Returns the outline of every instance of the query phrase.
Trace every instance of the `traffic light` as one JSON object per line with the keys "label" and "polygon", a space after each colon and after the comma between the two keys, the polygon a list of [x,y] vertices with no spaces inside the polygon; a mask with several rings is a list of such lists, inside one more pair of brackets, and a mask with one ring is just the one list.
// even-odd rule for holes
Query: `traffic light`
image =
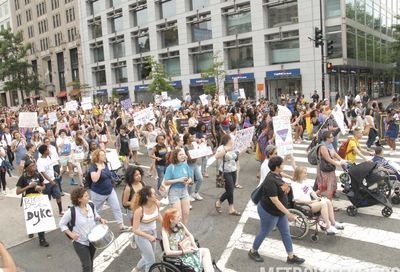
{"label": "traffic light", "polygon": [[323,43],[323,33],[321,29],[317,28],[315,28],[315,38],[314,43],[315,41],[315,47],[319,47],[321,45],[322,47]]}
{"label": "traffic light", "polygon": [[327,43],[327,56],[331,56],[333,53],[334,47],[333,45],[334,41],[332,40],[328,40]]}
{"label": "traffic light", "polygon": [[326,64],[327,72],[331,72],[333,68],[333,64],[329,62],[327,63]]}

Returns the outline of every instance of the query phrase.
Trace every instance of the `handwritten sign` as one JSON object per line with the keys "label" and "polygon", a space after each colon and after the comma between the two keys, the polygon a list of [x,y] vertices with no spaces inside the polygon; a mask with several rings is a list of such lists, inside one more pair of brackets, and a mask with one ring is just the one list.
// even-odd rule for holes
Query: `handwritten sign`
{"label": "handwritten sign", "polygon": [[274,117],[273,118],[273,125],[274,129],[275,141],[277,148],[277,152],[279,156],[285,156],[293,153],[293,144],[292,131],[290,121],[290,117],[286,116],[276,116]]}
{"label": "handwritten sign", "polygon": [[40,108],[44,108],[48,106],[46,101],[42,100],[38,100],[37,103],[38,107]]}
{"label": "handwritten sign", "polygon": [[48,115],[49,124],[54,124],[54,121],[55,123],[58,119],[57,120],[57,116],[56,112],[49,112]]}
{"label": "handwritten sign", "polygon": [[143,125],[145,124],[152,119],[155,118],[153,110],[151,107],[149,107],[145,109],[135,113],[133,116],[135,125]]}
{"label": "handwritten sign", "polygon": [[110,170],[116,170],[122,167],[121,161],[119,160],[119,156],[116,149],[106,149],[106,156],[107,160]]}
{"label": "handwritten sign", "polygon": [[37,112],[20,112],[19,115],[19,127],[22,128],[32,128],[39,127],[37,117]]}
{"label": "handwritten sign", "polygon": [[92,97],[88,96],[86,97],[82,97],[81,103],[90,103],[88,102],[93,103]]}
{"label": "handwritten sign", "polygon": [[246,99],[246,97],[244,89],[240,88],[242,89],[239,89],[240,98],[245,99]]}
{"label": "handwritten sign", "polygon": [[127,110],[131,108],[132,107],[132,103],[130,98],[126,99],[121,101],[121,106],[125,109]]}
{"label": "handwritten sign", "polygon": [[131,138],[129,142],[129,144],[130,148],[135,150],[138,149],[139,149],[139,142],[138,138]]}
{"label": "handwritten sign", "polygon": [[78,107],[78,105],[77,101],[73,100],[74,101],[70,101],[66,103],[66,107],[67,111],[76,111]]}
{"label": "handwritten sign", "polygon": [[208,96],[205,94],[201,95],[199,97],[201,101],[201,102],[204,106],[208,104]]}
{"label": "handwritten sign", "polygon": [[234,143],[233,150],[242,150],[247,148],[251,146],[252,145],[252,141],[255,129],[254,125],[253,127],[248,128],[237,131],[236,136],[234,140]]}
{"label": "handwritten sign", "polygon": [[179,108],[181,107],[181,103],[183,103],[178,99],[172,99],[174,100],[169,100],[162,103],[161,104],[162,107],[170,108],[169,107],[175,108]]}
{"label": "handwritten sign", "polygon": [[168,98],[168,93],[166,92],[161,92],[161,95],[163,100],[167,100]]}
{"label": "handwritten sign", "polygon": [[27,234],[32,234],[40,232],[50,231],[56,229],[56,225],[55,223],[54,216],[50,202],[47,195],[41,195],[36,195],[28,196],[23,198],[23,205],[24,215],[27,232]]}
{"label": "handwritten sign", "polygon": [[46,101],[48,106],[53,106],[58,105],[57,98],[55,97],[46,97],[45,100]]}
{"label": "handwritten sign", "polygon": [[219,105],[223,106],[227,105],[226,104],[225,96],[223,95],[219,95]]}
{"label": "handwritten sign", "polygon": [[94,107],[93,106],[91,102],[81,102],[81,106],[84,111],[89,110],[90,110]]}
{"label": "handwritten sign", "polygon": [[213,152],[210,146],[201,146],[200,148],[194,149],[188,151],[189,154],[191,159],[196,159],[202,157],[209,156],[213,154]]}

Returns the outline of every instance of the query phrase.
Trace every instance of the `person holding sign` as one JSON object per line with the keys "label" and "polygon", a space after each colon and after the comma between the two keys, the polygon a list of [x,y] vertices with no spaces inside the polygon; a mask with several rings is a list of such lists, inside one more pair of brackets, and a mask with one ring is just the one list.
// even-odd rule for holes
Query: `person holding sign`
{"label": "person holding sign", "polygon": [[74,140],[72,143],[72,148],[71,146],[72,154],[71,152],[72,158],[72,165],[76,167],[78,171],[78,177],[79,183],[82,187],[83,185],[83,161],[85,157],[85,153],[89,150],[89,146],[85,139],[84,138],[82,130],[78,130],[75,135]]}
{"label": "person holding sign", "polygon": [[125,125],[121,125],[118,136],[116,138],[116,147],[118,154],[122,160],[123,157],[123,159],[125,170],[129,165],[129,158],[130,152],[129,141],[129,137],[127,133],[126,127]]}
{"label": "person holding sign", "polygon": [[[66,234],[73,242],[73,247],[81,262],[83,272],[93,272],[93,262],[96,249],[88,240],[88,236],[90,232],[96,225],[96,221],[97,221],[103,224],[109,223],[105,219],[101,218],[97,213],[95,209],[93,209],[89,203],[89,194],[86,189],[82,187],[77,187],[71,193],[71,202],[73,206],[65,214],[62,218],[59,223],[60,230]],[[68,225],[72,222],[71,209],[75,209],[75,216],[74,225],[71,230]]]}
{"label": "person holding sign", "polygon": [[78,185],[73,178],[74,173],[73,171],[72,156],[71,158],[72,148],[72,142],[70,138],[71,137],[67,137],[67,132],[64,128],[59,131],[59,137],[58,137],[56,142],[59,154],[61,171],[60,176],[62,176],[66,171],[70,179],[70,185]]}
{"label": "person holding sign", "polygon": [[26,152],[26,145],[27,143],[25,137],[21,135],[18,131],[14,131],[13,134],[13,140],[11,144],[11,151],[14,153],[16,165],[19,165]]}
{"label": "person holding sign", "polygon": [[134,119],[130,119],[126,128],[127,129],[127,133],[130,141],[129,146],[131,154],[132,159],[133,157],[133,162],[137,165],[139,165],[138,157],[139,143],[139,134],[140,134],[134,123]]}
{"label": "person holding sign", "polygon": [[[45,188],[44,181],[43,177],[37,172],[35,161],[29,159],[25,161],[24,168],[24,173],[19,179],[16,186],[16,194],[18,195],[22,194],[24,198],[25,197],[29,197],[31,195],[39,194],[43,192]],[[39,242],[40,246],[44,247],[48,247],[50,244],[46,241],[44,232],[39,232],[38,234],[39,238]],[[28,236],[32,239],[33,234]]]}

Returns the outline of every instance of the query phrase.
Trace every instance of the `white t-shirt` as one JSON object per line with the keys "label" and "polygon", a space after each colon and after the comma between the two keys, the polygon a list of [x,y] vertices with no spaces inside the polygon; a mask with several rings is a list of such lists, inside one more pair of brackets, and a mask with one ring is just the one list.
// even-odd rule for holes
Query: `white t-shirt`
{"label": "white t-shirt", "polygon": [[313,191],[312,187],[304,183],[292,182],[291,185],[293,192],[293,200],[307,201],[311,201],[311,194]]}
{"label": "white t-shirt", "polygon": [[56,147],[52,146],[54,145],[49,145],[49,149],[50,153],[49,155],[53,163],[53,166],[59,164],[59,157]]}
{"label": "white t-shirt", "polygon": [[[71,153],[72,143],[69,137],[65,137],[65,138],[58,137],[56,143],[59,148],[58,148],[60,156],[61,155],[69,155]],[[63,145],[61,148],[60,146],[63,144]]]}
{"label": "white t-shirt", "polygon": [[78,160],[83,160],[85,156],[84,147],[83,145],[78,145],[74,142],[72,142],[72,146],[71,149],[74,153],[73,155],[73,159]]}
{"label": "white t-shirt", "polygon": [[[54,164],[52,160],[48,157],[45,158],[39,157],[37,161],[37,169],[39,173],[45,172],[44,173],[52,180],[54,180],[55,179],[53,167]],[[45,177],[44,179],[44,183],[46,184],[50,182]]]}
{"label": "white t-shirt", "polygon": [[267,175],[270,171],[269,167],[268,166],[268,159],[265,159],[262,164],[260,170],[260,178],[259,185],[263,184],[262,183],[265,179]]}

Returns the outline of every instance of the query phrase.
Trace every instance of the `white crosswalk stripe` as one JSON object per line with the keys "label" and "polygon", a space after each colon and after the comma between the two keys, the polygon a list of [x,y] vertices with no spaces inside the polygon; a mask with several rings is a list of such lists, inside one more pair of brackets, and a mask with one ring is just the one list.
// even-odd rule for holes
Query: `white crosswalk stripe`
{"label": "white crosswalk stripe", "polygon": [[[381,212],[384,206],[382,205],[376,205],[371,207],[359,208],[358,210],[360,221],[355,217],[347,217],[351,223],[347,223],[343,219],[345,229],[330,240],[339,240],[338,242],[346,241],[359,246],[367,244],[376,246],[385,250],[400,250],[400,230],[396,225],[398,226],[400,218],[400,206],[393,206],[393,212],[389,219],[382,216]],[[339,271],[356,269],[359,271],[390,271],[391,267],[384,265],[375,259],[371,259],[368,255],[361,258],[356,249],[353,251],[354,255],[350,254],[342,255],[338,252],[330,251],[329,247],[321,247],[316,243],[311,242],[306,237],[301,240],[297,240],[293,239],[294,250],[298,255],[306,260],[302,267],[323,271]],[[232,255],[234,250],[239,250],[245,255],[252,247],[256,233],[259,229],[259,216],[257,212],[257,208],[250,200],[243,212],[239,222],[218,262],[218,266],[224,271],[239,271],[230,267],[229,259]],[[282,267],[287,267],[286,260],[287,255],[285,249],[281,240],[274,236],[273,238],[269,237],[265,239],[259,250],[259,254],[264,257],[270,258],[282,263]],[[311,141],[304,141],[300,144],[294,144],[294,153],[293,155],[296,165],[301,165],[307,167],[308,177],[305,183],[313,185],[317,171],[315,166],[309,164],[307,158],[308,153],[306,150]],[[352,203],[339,191],[340,198],[334,200],[334,206],[342,210],[341,213],[347,216],[345,210]],[[394,155],[384,157],[398,163],[400,162],[400,152],[396,151]],[[289,162],[285,162],[284,171],[288,174],[293,174],[293,169]],[[381,229],[381,224],[387,220],[394,223],[393,228],[389,227]],[[365,148],[367,137],[363,137],[360,141],[361,146]],[[336,169],[337,176],[344,172],[340,169]],[[257,231],[249,234],[249,229]],[[340,188],[340,183],[338,180],[338,191]],[[363,161],[358,159],[357,162]]]}

